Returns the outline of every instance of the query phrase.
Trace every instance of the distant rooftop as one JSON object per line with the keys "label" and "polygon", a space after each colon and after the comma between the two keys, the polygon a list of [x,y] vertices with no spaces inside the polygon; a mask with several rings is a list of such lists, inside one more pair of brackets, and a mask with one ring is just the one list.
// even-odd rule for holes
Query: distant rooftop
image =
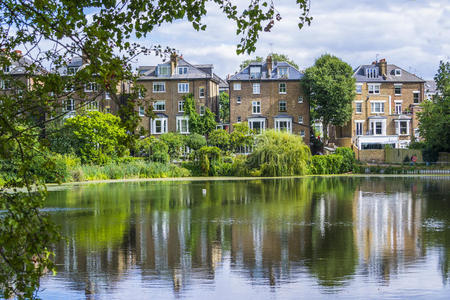
{"label": "distant rooftop", "polygon": [[384,59],[379,62],[368,65],[361,65],[358,67],[356,69],[353,76],[357,82],[426,82],[423,79],[393,64],[389,64],[385,63],[386,69],[386,73],[384,77],[381,70]]}
{"label": "distant rooftop", "polygon": [[[300,80],[305,75],[287,62],[280,62],[272,61],[272,63],[268,65],[267,60],[264,62],[252,62],[246,67],[236,74],[230,77],[228,81],[249,80]],[[272,67],[270,71],[268,67]]]}

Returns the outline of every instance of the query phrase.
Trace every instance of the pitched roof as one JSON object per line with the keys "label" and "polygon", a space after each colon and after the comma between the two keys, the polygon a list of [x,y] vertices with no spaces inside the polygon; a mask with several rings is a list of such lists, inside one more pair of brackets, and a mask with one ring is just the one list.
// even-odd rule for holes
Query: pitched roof
{"label": "pitched roof", "polygon": [[[228,81],[247,80],[256,80],[254,79],[261,80],[299,80],[303,78],[304,74],[288,63],[283,61],[283,62],[272,63],[272,71],[269,77],[268,74],[267,62],[253,62],[236,74],[230,77]],[[250,71],[250,66],[261,66],[261,78],[251,78]],[[287,67],[288,69],[287,76],[280,76],[278,73],[278,69],[282,67]]]}
{"label": "pitched roof", "polygon": [[165,79],[212,79],[218,81],[215,77],[213,71],[212,73],[213,65],[211,64],[193,65],[189,63],[185,60],[179,56],[177,64],[177,67],[187,67],[188,69],[186,74],[179,74],[176,71],[174,75],[162,76],[158,76],[157,71],[158,66],[171,66],[170,62],[166,62],[155,66],[139,66],[138,69],[139,80]]}
{"label": "pitched roof", "polygon": [[[423,79],[393,64],[387,64],[387,71],[386,77],[382,76],[379,70],[379,64],[373,64],[371,65],[361,65],[357,67],[353,75],[357,82],[426,82]],[[375,68],[378,75],[369,78],[366,74],[366,69],[373,69]],[[395,75],[395,70],[397,69],[401,70],[401,75]]]}

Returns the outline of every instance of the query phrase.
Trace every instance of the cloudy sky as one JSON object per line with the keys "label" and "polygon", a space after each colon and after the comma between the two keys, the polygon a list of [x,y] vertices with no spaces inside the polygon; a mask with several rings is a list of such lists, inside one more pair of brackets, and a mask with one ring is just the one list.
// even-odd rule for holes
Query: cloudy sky
{"label": "cloudy sky", "polygon": [[[299,30],[297,26],[300,11],[293,0],[274,0],[275,6],[283,18],[270,33],[263,33],[257,44],[257,49],[253,56],[266,56],[270,51],[287,54],[302,68],[312,65],[317,57],[324,53],[330,53],[339,57],[354,67],[374,61],[377,56],[416,74],[425,79],[433,78],[440,60],[450,60],[450,0],[311,0],[311,14],[314,19],[310,26]],[[187,61],[194,63],[212,63],[217,74],[223,77],[238,71],[240,62],[250,56],[236,54],[236,47],[240,38],[236,36],[236,28],[233,22],[226,19],[215,5],[210,5],[207,17],[203,20],[207,27],[206,31],[196,32],[187,21],[181,21],[171,24],[166,24],[156,30],[145,41],[146,45],[157,44],[173,47],[179,50]],[[160,61],[152,56],[141,56],[138,65],[155,65]],[[251,0],[242,0],[236,2],[247,3]]]}

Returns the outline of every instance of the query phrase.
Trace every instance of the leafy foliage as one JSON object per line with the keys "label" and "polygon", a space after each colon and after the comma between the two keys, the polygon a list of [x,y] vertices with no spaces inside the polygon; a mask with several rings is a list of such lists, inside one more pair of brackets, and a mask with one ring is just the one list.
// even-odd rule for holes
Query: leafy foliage
{"label": "leafy foliage", "polygon": [[231,134],[230,135],[230,142],[232,150],[237,151],[242,147],[249,147],[253,146],[255,132],[249,128],[248,123],[243,122],[241,123],[237,123],[233,124],[233,130]]}
{"label": "leafy foliage", "polygon": [[103,164],[109,161],[113,157],[118,157],[122,155],[125,149],[122,142],[127,136],[124,128],[120,126],[120,119],[112,114],[107,114],[96,111],[85,113],[66,120],[65,124],[75,136],[77,148],[75,149],[75,153],[81,158],[82,162],[91,162],[99,164]]}
{"label": "leafy foliage", "polygon": [[191,133],[191,134],[185,136],[185,143],[191,150],[195,150],[194,151],[199,149],[207,144],[206,139],[205,137],[199,134],[195,133]]}
{"label": "leafy foliage", "polygon": [[184,137],[181,135],[177,133],[165,133],[160,136],[160,140],[164,142],[168,147],[168,153],[171,159],[172,160],[177,159],[180,157],[182,148],[186,145],[185,144]]}
{"label": "leafy foliage", "polygon": [[419,121],[419,130],[420,134],[425,140],[429,148],[429,152],[445,151],[450,152],[450,62],[441,62],[439,68],[438,72],[435,77],[436,85],[440,93],[434,97],[433,101],[424,101],[421,105],[422,111],[418,113]]}
{"label": "leafy foliage", "polygon": [[221,123],[228,124],[230,121],[230,103],[229,94],[225,92],[221,92],[219,96],[219,118]]}
{"label": "leafy foliage", "polygon": [[304,144],[301,137],[285,132],[280,132],[271,130],[267,130],[256,138],[256,146],[253,152],[248,156],[248,163],[251,168],[259,168],[262,176],[281,176],[304,175],[308,173],[308,164],[311,156],[309,148]]}
{"label": "leafy foliage", "polygon": [[150,144],[150,154],[149,158],[150,160],[155,162],[166,163],[170,161],[170,155],[168,154],[169,148],[167,144],[162,140],[161,139],[153,138],[151,143]]}
{"label": "leafy foliage", "polygon": [[205,113],[201,116],[197,111],[194,98],[192,94],[187,94],[189,95],[184,96],[184,115],[189,117],[189,129],[191,133],[196,133],[202,135],[208,135],[211,131],[215,129],[216,125],[215,118],[215,114],[211,112],[209,108],[205,108]]}
{"label": "leafy foliage", "polygon": [[225,151],[229,149],[230,143],[230,134],[225,130],[221,129],[217,129],[213,131],[212,131],[208,138],[208,144],[212,146],[215,146],[219,148],[223,151]]}
{"label": "leafy foliage", "polygon": [[[299,66],[291,59],[286,55],[284,54],[271,53],[272,59],[273,62],[277,61],[278,62],[287,62],[291,65],[297,69],[299,69]],[[264,58],[260,56],[257,56],[253,59],[249,59],[245,60],[241,63],[240,68],[241,70],[248,66],[251,62],[263,62],[264,60]]]}
{"label": "leafy foliage", "polygon": [[353,77],[353,71],[351,66],[334,56],[326,54],[318,58],[312,67],[306,69],[304,78],[302,82],[306,94],[310,101],[311,106],[317,118],[322,120],[324,131],[324,138],[327,139],[327,133],[328,125],[343,126],[351,119],[352,111],[352,102],[355,96],[355,80]]}
{"label": "leafy foliage", "polygon": [[343,157],[341,168],[338,173],[345,173],[353,171],[356,161],[355,154],[351,148],[347,147],[339,147],[338,149],[337,147],[335,154],[340,155]]}

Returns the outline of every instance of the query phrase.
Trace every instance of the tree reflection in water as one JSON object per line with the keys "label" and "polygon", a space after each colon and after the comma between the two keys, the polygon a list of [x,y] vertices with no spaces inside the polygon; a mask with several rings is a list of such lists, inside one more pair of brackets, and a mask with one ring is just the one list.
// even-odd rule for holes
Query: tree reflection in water
{"label": "tree reflection in water", "polygon": [[[48,207],[60,208],[52,217],[61,226],[68,242],[55,246],[57,264],[60,265],[58,277],[69,281],[71,289],[84,291],[88,296],[113,290],[129,272],[138,272],[143,285],[170,284],[176,293],[200,280],[205,284],[214,283],[216,272],[227,265],[232,273],[255,285],[278,286],[298,280],[306,273],[311,275],[325,291],[338,291],[345,288],[358,275],[389,285],[390,278],[427,255],[427,248],[438,247],[442,280],[448,283],[450,248],[448,179],[417,178],[311,177],[310,178],[239,181],[151,182],[141,183],[99,184],[52,192],[48,201]],[[206,196],[202,194],[202,188],[207,190]]]}

